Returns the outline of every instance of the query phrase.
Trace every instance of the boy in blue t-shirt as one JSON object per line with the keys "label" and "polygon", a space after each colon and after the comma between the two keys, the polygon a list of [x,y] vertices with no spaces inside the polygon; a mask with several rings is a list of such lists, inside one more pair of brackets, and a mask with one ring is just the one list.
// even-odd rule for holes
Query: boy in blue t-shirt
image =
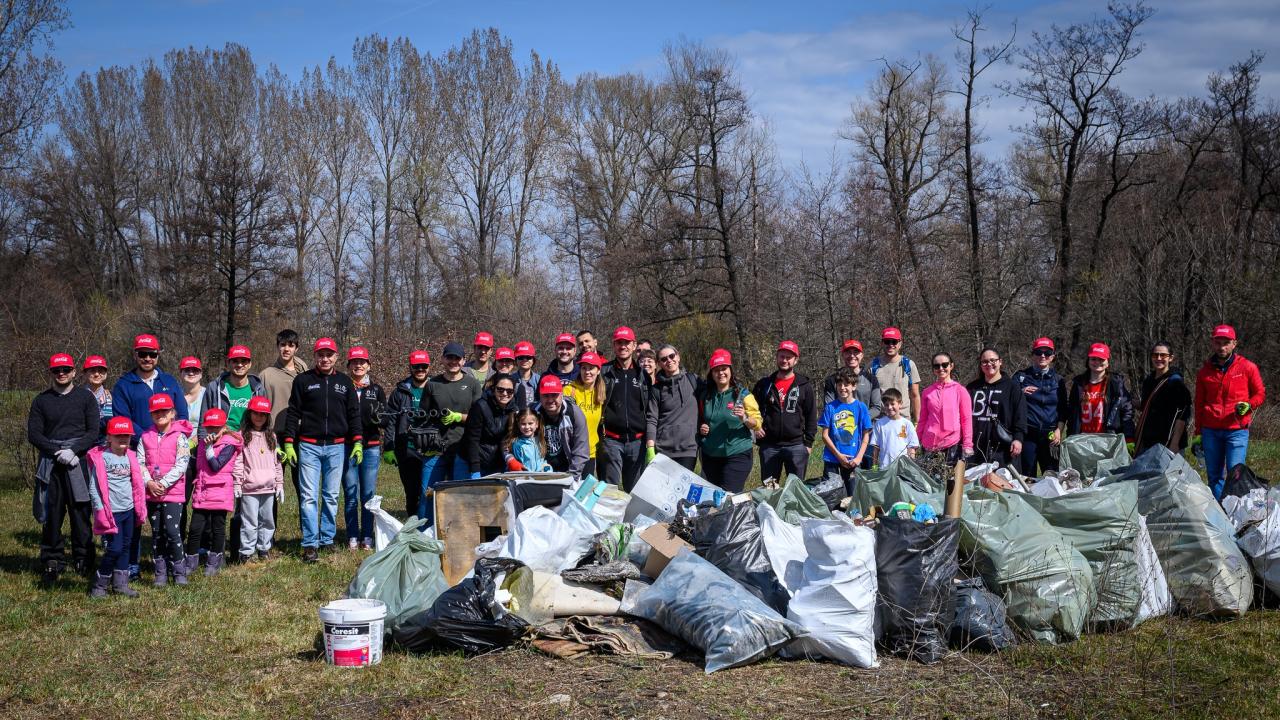
{"label": "boy in blue t-shirt", "polygon": [[823,441],[826,447],[823,454],[824,472],[828,480],[838,476],[844,483],[848,495],[852,496],[854,491],[854,471],[861,463],[867,449],[871,430],[871,422],[868,407],[854,396],[858,379],[852,368],[839,369],[835,377],[836,399],[826,404],[818,425],[822,430]]}

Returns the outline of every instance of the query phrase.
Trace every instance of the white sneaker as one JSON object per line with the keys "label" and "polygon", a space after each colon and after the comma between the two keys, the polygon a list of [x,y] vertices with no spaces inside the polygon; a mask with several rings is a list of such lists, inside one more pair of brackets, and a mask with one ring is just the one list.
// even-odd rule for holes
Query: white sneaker
{"label": "white sneaker", "polygon": [[348,549],[353,551],[359,549],[359,544],[357,538],[350,538],[348,544]]}
{"label": "white sneaker", "polygon": [[373,538],[365,538],[362,542],[361,549],[368,550],[375,550],[375,545]]}

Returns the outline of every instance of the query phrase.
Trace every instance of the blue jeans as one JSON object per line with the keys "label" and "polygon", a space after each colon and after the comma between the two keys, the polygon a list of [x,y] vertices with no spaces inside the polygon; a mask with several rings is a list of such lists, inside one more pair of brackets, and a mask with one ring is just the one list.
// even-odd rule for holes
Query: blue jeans
{"label": "blue jeans", "polygon": [[338,494],[346,459],[346,446],[341,444],[322,446],[309,443],[298,444],[300,495],[300,526],[302,537],[302,548],[333,544],[336,533],[336,515]]}
{"label": "blue jeans", "polygon": [[470,468],[468,463],[460,458],[456,448],[447,451],[443,454],[424,458],[422,466],[422,493],[419,501],[417,517],[428,519],[428,525],[434,525],[434,500],[425,491],[439,483],[455,479],[469,478],[470,474]]}
{"label": "blue jeans", "polygon": [[136,531],[136,518],[134,510],[130,509],[125,511],[112,513],[117,529],[117,533],[104,535],[102,539],[104,550],[98,569],[99,574],[106,575],[114,571],[128,570],[129,549]]}
{"label": "blue jeans", "polygon": [[1221,500],[1225,484],[1226,471],[1237,464],[1244,463],[1246,459],[1249,434],[1248,429],[1224,430],[1206,428],[1201,431],[1203,451],[1209,485],[1217,499]]}
{"label": "blue jeans", "polygon": [[361,464],[357,465],[350,459],[346,459],[346,468],[343,480],[344,510],[346,529],[348,539],[373,538],[373,521],[371,512],[363,509],[364,503],[371,499],[376,492],[377,477],[381,458],[381,446],[365,448]]}

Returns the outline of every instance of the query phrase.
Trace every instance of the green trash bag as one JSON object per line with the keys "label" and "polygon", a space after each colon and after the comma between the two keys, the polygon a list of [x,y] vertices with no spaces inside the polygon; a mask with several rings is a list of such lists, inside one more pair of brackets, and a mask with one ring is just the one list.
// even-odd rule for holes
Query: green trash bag
{"label": "green trash bag", "polygon": [[1073,469],[1080,473],[1086,484],[1091,484],[1095,479],[1112,471],[1122,469],[1130,464],[1131,458],[1123,435],[1110,433],[1072,435],[1064,439],[1060,447],[1060,469]]}
{"label": "green trash bag", "polygon": [[833,517],[824,500],[805,484],[802,479],[790,473],[781,488],[772,490],[764,487],[757,488],[751,492],[751,499],[756,502],[769,504],[785,522],[799,526],[801,518],[809,518],[829,520]]}
{"label": "green trash bag", "polygon": [[400,622],[432,607],[437,597],[449,587],[442,570],[441,557],[445,543],[427,537],[419,530],[428,522],[413,517],[383,550],[376,552],[361,563],[347,590],[348,597],[373,599],[383,602],[387,608],[385,631],[390,632],[399,627]]}
{"label": "green trash bag", "polygon": [[941,516],[945,509],[945,489],[910,458],[903,455],[887,466],[878,470],[857,470],[853,505],[849,509],[851,515],[855,510],[865,515],[871,507],[880,506],[886,513],[895,502],[906,502],[916,504],[927,503],[932,506],[937,515]]}
{"label": "green trash bag", "polygon": [[1127,629],[1135,624],[1142,596],[1135,549],[1139,527],[1137,488],[1133,482],[1088,488],[1054,498],[1046,498],[1018,493],[1022,498],[1064,536],[1087,560],[1091,569],[1097,601],[1089,620],[1090,625],[1097,628]]}
{"label": "green trash bag", "polygon": [[988,589],[1000,595],[1007,606],[1008,618],[1039,643],[1056,644],[1075,640],[1080,636],[1095,604],[1093,579],[1089,564],[1076,548],[1017,492],[996,492],[974,486],[967,490],[962,513],[961,547],[975,555],[978,568]]}

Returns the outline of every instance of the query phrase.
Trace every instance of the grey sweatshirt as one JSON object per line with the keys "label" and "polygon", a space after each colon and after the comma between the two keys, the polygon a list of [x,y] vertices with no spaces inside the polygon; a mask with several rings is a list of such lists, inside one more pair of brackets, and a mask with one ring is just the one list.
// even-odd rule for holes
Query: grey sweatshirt
{"label": "grey sweatshirt", "polygon": [[649,395],[646,417],[646,442],[653,441],[658,451],[672,458],[694,457],[697,453],[697,428],[699,413],[699,390],[702,380],[693,374],[683,371],[671,377],[659,372]]}

